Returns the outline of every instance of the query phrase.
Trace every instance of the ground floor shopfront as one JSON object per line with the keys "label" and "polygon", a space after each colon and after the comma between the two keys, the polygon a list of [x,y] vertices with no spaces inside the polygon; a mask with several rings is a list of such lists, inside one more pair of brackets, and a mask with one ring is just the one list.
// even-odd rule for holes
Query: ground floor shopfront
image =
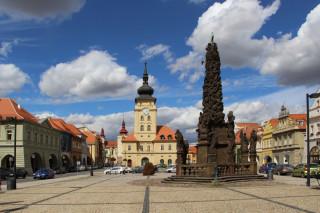
{"label": "ground floor shopfront", "polygon": [[177,154],[173,153],[175,154],[170,153],[170,154],[159,153],[145,154],[139,154],[131,153],[124,155],[124,157],[123,162],[124,166],[134,167],[138,166],[142,166],[146,164],[144,163],[150,162],[154,165],[162,164],[166,164],[167,166],[171,164],[175,164],[177,160]]}
{"label": "ground floor shopfront", "polygon": [[[53,168],[61,166],[61,159],[59,150],[47,148],[45,149],[38,148],[30,146],[31,147],[25,146],[16,146],[16,168],[25,168],[30,175],[35,171],[41,168]],[[1,168],[13,168],[14,163],[13,159],[14,155],[14,147],[1,147],[0,156]]]}
{"label": "ground floor shopfront", "polygon": [[273,150],[273,162],[274,162],[278,164],[298,164],[302,163],[303,157],[303,149],[295,148],[291,149],[281,150]]}

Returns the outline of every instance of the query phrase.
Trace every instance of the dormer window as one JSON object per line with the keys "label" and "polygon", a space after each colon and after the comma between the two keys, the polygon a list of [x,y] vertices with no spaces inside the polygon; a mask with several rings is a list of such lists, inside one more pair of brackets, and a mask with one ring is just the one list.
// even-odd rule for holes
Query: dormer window
{"label": "dormer window", "polygon": [[172,135],[168,135],[168,140],[172,140]]}
{"label": "dormer window", "polygon": [[164,140],[165,138],[164,134],[163,136],[162,134],[160,137],[161,140]]}

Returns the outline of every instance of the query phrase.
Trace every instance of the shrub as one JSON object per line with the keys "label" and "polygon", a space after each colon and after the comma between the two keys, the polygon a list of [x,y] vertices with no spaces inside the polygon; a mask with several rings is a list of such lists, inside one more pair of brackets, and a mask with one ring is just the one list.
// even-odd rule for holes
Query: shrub
{"label": "shrub", "polygon": [[146,163],[143,169],[143,175],[152,175],[156,172],[155,171],[154,167],[152,163],[148,162],[149,163]]}

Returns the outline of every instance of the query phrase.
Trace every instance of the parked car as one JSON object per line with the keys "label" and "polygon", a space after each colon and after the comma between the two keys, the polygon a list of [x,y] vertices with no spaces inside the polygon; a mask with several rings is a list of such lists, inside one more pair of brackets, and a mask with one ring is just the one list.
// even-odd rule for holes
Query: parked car
{"label": "parked car", "polygon": [[259,173],[269,173],[267,172],[278,165],[276,163],[268,162],[270,163],[266,163],[262,165],[259,169]]}
{"label": "parked car", "polygon": [[142,173],[143,172],[143,168],[145,167],[136,167],[133,169],[133,173]]}
{"label": "parked car", "polygon": [[54,168],[53,170],[55,174],[65,174],[66,172],[66,171],[65,167],[56,167],[58,168]]}
{"label": "parked car", "polygon": [[133,171],[131,167],[125,167],[125,172],[128,173],[132,173]]}
{"label": "parked car", "polygon": [[[25,178],[27,176],[28,172],[23,168],[17,168],[16,171],[16,178],[20,177]],[[13,170],[12,171],[13,173]]]}
{"label": "parked car", "polygon": [[171,168],[167,168],[165,171],[165,172],[170,173],[176,172],[176,167],[169,167]]}
{"label": "parked car", "polygon": [[[292,176],[301,176],[303,178],[307,177],[307,164],[299,164],[293,169],[292,174]],[[320,166],[319,168],[318,164],[312,163],[310,165],[310,176],[314,176],[317,171],[320,171]]]}
{"label": "parked car", "polygon": [[272,172],[273,174],[282,175],[291,174],[292,170],[293,170],[294,166],[290,164],[280,164],[276,166],[277,167],[272,168]]}
{"label": "parked car", "polygon": [[37,171],[33,174],[33,178],[35,179],[40,178],[38,179],[43,179],[54,178],[55,175],[53,170],[52,169],[48,169],[44,168],[45,169],[41,169]]}
{"label": "parked car", "polygon": [[319,167],[320,165],[320,160],[313,160],[312,163],[314,163],[318,164]]}
{"label": "parked car", "polygon": [[104,171],[104,174],[111,174],[109,175],[114,174],[124,174],[125,172],[125,167],[115,167],[108,169]]}
{"label": "parked car", "polygon": [[9,175],[9,174],[8,170],[1,168],[0,169],[0,176],[2,180],[6,180]]}
{"label": "parked car", "polygon": [[75,167],[70,167],[68,170],[68,172],[71,172],[69,173],[73,172],[77,172],[77,168]]}
{"label": "parked car", "polygon": [[77,166],[79,172],[80,171],[85,171],[86,170],[86,166],[84,165],[79,165],[81,166]]}

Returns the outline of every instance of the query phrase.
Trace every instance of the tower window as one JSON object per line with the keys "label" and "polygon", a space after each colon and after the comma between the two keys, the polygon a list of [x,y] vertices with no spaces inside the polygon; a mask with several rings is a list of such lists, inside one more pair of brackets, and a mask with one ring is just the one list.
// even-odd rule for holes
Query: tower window
{"label": "tower window", "polygon": [[144,131],[144,126],[142,124],[140,127],[140,131]]}
{"label": "tower window", "polygon": [[139,120],[144,121],[144,116],[141,116],[141,119]]}
{"label": "tower window", "polygon": [[147,131],[151,131],[151,126],[149,124],[147,127]]}
{"label": "tower window", "polygon": [[151,120],[151,116],[148,116],[147,120],[148,119],[149,122]]}
{"label": "tower window", "polygon": [[12,130],[7,130],[7,140],[12,140]]}

